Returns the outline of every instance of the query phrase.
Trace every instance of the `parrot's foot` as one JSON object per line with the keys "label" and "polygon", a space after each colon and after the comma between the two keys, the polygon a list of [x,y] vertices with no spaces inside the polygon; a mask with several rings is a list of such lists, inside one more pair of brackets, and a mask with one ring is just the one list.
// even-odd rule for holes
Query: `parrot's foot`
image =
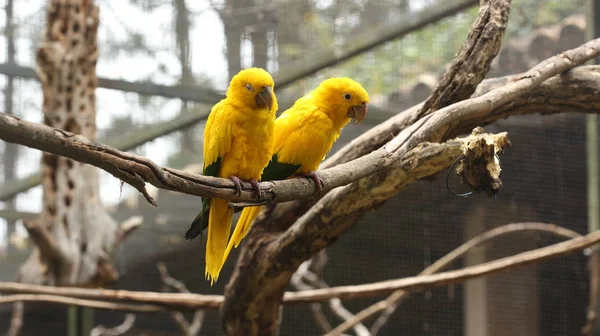
{"label": "parrot's foot", "polygon": [[230,177],[230,181],[231,179],[235,185],[235,192],[237,196],[241,196],[242,188],[242,184],[241,186],[242,181],[236,176],[234,175]]}
{"label": "parrot's foot", "polygon": [[256,199],[260,199],[261,195],[261,190],[259,186],[257,181],[253,179],[249,180],[249,182],[252,186],[254,190],[256,193],[255,197]]}
{"label": "parrot's foot", "polygon": [[[228,179],[232,180],[235,185],[235,192],[237,196],[241,196],[242,188],[242,180],[236,176],[234,175]],[[253,179],[247,181],[252,185],[253,189],[256,193],[256,194],[255,198],[260,199],[261,193],[261,191],[257,181]]]}
{"label": "parrot's foot", "polygon": [[315,183],[317,188],[317,192],[316,195],[320,195],[324,186],[324,183],[322,179],[314,172],[311,173],[307,174],[304,175],[304,177],[312,179]]}

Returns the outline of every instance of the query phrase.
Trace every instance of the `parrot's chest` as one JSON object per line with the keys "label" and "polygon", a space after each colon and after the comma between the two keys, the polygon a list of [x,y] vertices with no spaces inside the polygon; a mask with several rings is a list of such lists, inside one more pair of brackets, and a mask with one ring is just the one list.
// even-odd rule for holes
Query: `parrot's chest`
{"label": "parrot's chest", "polygon": [[258,180],[264,168],[268,163],[271,157],[271,153],[274,140],[273,127],[273,122],[267,122],[259,124],[237,124],[234,128],[231,151],[225,155],[223,165],[233,172],[230,173],[244,180],[254,179]]}

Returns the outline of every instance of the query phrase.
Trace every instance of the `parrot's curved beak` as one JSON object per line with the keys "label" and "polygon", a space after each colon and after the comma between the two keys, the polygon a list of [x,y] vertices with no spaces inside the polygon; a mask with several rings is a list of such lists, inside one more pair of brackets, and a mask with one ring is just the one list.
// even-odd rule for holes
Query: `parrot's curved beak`
{"label": "parrot's curved beak", "polygon": [[352,118],[356,119],[355,120],[354,124],[358,124],[363,121],[367,113],[368,108],[366,103],[363,103],[363,104],[355,106],[350,107],[347,113],[347,117]]}
{"label": "parrot's curved beak", "polygon": [[263,90],[256,95],[256,102],[257,106],[262,108],[264,107],[268,107],[269,111],[271,110],[273,102],[273,96],[271,87],[265,87]]}

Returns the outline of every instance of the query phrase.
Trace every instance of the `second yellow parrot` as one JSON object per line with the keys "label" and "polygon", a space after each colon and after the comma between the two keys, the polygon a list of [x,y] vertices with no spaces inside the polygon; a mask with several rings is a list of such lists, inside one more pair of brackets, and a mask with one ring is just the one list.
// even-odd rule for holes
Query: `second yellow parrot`
{"label": "second yellow parrot", "polygon": [[[297,176],[311,177],[316,182],[318,193],[322,190],[323,183],[315,172],[340,135],[341,130],[353,117],[358,124],[366,117],[369,100],[369,95],[361,84],[349,78],[332,78],[322,81],[317,88],[299,99],[275,121],[275,142],[270,162],[263,172],[260,181],[281,180]],[[258,215],[262,206],[244,208],[237,223],[223,258],[224,263],[233,247],[237,247],[248,231],[253,221]]]}
{"label": "second yellow parrot", "polygon": [[[231,179],[235,183],[238,194],[241,193],[241,180],[248,181],[252,184],[258,195],[259,190],[257,182],[270,159],[274,140],[274,128],[275,114],[278,108],[277,100],[274,91],[274,80],[268,72],[260,68],[249,68],[241,71],[232,78],[224,99],[213,107],[205,125],[204,136],[204,175],[214,176]],[[229,200],[202,198],[202,209],[192,223],[185,235],[186,240],[191,240],[203,232],[208,226],[205,263],[205,276],[213,285],[218,278],[229,237],[234,210],[228,206]]]}

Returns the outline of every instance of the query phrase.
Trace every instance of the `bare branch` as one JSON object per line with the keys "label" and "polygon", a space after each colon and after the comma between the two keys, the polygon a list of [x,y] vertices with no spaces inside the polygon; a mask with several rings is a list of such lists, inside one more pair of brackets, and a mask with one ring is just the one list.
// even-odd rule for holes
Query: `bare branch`
{"label": "bare branch", "polygon": [[[22,302],[49,302],[70,305],[74,305],[93,308],[127,312],[148,313],[153,313],[168,310],[160,305],[140,304],[131,304],[111,302],[106,302],[102,296],[96,298],[100,300],[93,300],[70,297],[73,295],[57,294],[56,287],[48,286],[32,285],[17,283],[4,282],[0,286],[6,286],[14,288],[17,285],[24,286],[20,288],[29,288],[21,292],[26,293],[34,293],[38,292],[41,294],[17,294],[0,296],[0,304],[4,304]],[[65,287],[63,288],[76,289],[78,287]],[[82,289],[84,291],[92,291],[94,290]]]}
{"label": "bare branch", "polygon": [[[398,290],[411,291],[421,290],[426,288],[463,282],[478,277],[489,275],[583,250],[600,242],[600,231],[595,231],[587,235],[512,256],[458,270],[431,275],[425,275],[353,286],[345,286],[285,293],[283,302],[287,304],[294,304],[329,300],[333,298],[348,299],[355,299],[387,294]],[[87,289],[72,287],[55,287],[6,282],[0,282],[0,292],[7,293],[22,293],[0,297],[0,304],[21,301],[43,301],[105,309],[140,312],[145,308],[147,313],[170,309],[188,310],[203,309],[218,309],[223,301],[223,296],[216,296],[192,294],[170,293],[139,292],[120,290],[94,289]],[[112,302],[103,302],[98,300],[134,301],[140,304],[123,304]],[[145,303],[156,305],[141,305]]]}
{"label": "bare branch", "polygon": [[594,336],[598,318],[597,314],[598,302],[598,298],[600,287],[600,258],[598,248],[596,247],[590,251],[590,255],[588,261],[588,265],[590,273],[590,283],[589,300],[586,317],[587,321],[586,325],[583,326],[581,332],[583,336]]}
{"label": "bare branch", "polygon": [[52,235],[44,225],[40,225],[39,219],[35,219],[31,220],[24,220],[23,222],[24,226],[28,233],[30,238],[34,243],[40,250],[41,255],[45,258],[51,263],[60,261],[63,257],[58,245],[57,244],[55,239]]}
{"label": "bare branch", "polygon": [[[304,263],[306,269],[300,274],[315,288],[331,288],[323,279],[321,273],[327,261],[327,257],[323,250],[310,260]],[[342,301],[338,298],[333,298],[329,300],[330,309],[343,320],[350,320],[354,319],[354,315],[347,309],[343,306]],[[363,324],[359,323],[354,325],[354,331],[357,336],[370,336],[369,330]],[[314,268],[314,272],[310,270]],[[302,268],[302,264],[299,270]],[[312,286],[306,286],[310,288]]]}
{"label": "bare branch", "polygon": [[567,241],[504,258],[459,270],[446,272],[433,275],[426,275],[402,279],[383,281],[375,283],[360,285],[335,287],[327,289],[318,289],[293,293],[287,292],[284,297],[286,302],[313,302],[317,300],[326,300],[331,298],[352,299],[370,297],[393,292],[399,289],[415,291],[434,286],[446,285],[465,281],[480,276],[493,274],[517,266],[522,266],[549,259],[558,255],[563,255],[582,250],[600,241],[600,231],[596,231],[587,235],[571,239]]}
{"label": "bare branch", "polygon": [[23,325],[24,311],[24,303],[20,301],[13,303],[13,309],[10,326],[5,336],[19,336],[20,332]]}
{"label": "bare branch", "polygon": [[[332,330],[332,326],[325,315],[322,308],[322,304],[319,302],[314,302],[309,305],[313,313],[313,316],[318,326],[326,333]],[[291,278],[290,283],[296,290],[307,290],[314,288],[303,282],[303,273],[307,271],[310,263],[312,260],[307,261],[301,265]]]}
{"label": "bare branch", "polygon": [[[558,236],[570,239],[582,236],[576,232],[553,224],[537,223],[515,223],[501,226],[488,231],[471,239],[449,253],[422,271],[419,275],[431,275],[449,267],[454,262],[476,247],[489,242],[504,235],[532,231],[540,231],[549,233]],[[330,336],[339,335],[350,328],[355,323],[363,321],[377,313],[383,311],[382,315],[376,320],[370,330],[372,335],[376,335],[396,309],[398,305],[408,298],[409,292],[398,290],[387,298],[368,307],[356,314],[355,318],[344,322],[330,332],[325,336]],[[593,267],[596,271],[600,265],[594,265]]]}
{"label": "bare branch", "polygon": [[[177,311],[172,313],[172,317],[178,324],[184,333],[185,335],[192,336],[198,335],[202,327],[203,322],[204,318],[204,310],[200,309],[195,312],[191,325],[182,313]],[[161,278],[167,287],[170,287],[177,290],[181,293],[190,293],[184,283],[170,276],[165,263],[161,262],[156,265],[161,275]]]}
{"label": "bare branch", "polygon": [[102,325],[97,326],[90,331],[90,336],[119,336],[123,335],[129,331],[134,325],[136,318],[134,314],[129,313],[126,316],[122,324],[118,326],[111,328],[107,328]]}
{"label": "bare branch", "polygon": [[143,216],[133,216],[128,219],[122,222],[116,232],[116,237],[115,246],[119,246],[122,242],[126,240],[129,235],[134,232],[142,225],[143,221]]}

